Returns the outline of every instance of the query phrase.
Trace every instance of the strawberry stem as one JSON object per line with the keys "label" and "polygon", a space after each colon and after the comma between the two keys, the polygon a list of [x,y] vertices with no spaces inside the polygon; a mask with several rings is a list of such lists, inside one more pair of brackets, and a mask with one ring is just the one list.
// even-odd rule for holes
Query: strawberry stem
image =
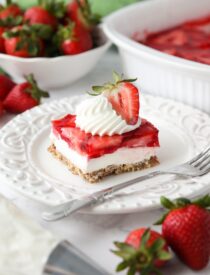
{"label": "strawberry stem", "polygon": [[113,253],[124,260],[117,266],[116,271],[118,272],[124,270],[128,268],[128,274],[135,275],[138,270],[142,274],[147,275],[152,274],[156,274],[160,275],[162,273],[155,266],[155,260],[167,260],[171,259],[171,254],[164,249],[165,244],[165,240],[161,238],[156,239],[152,245],[149,248],[147,244],[150,238],[151,234],[150,228],[145,230],[145,231],[141,239],[140,244],[138,248],[136,248],[126,243],[122,242],[113,242],[118,249],[119,250],[112,250]]}
{"label": "strawberry stem", "polygon": [[33,75],[34,74],[30,74],[27,76],[25,76],[25,78],[27,81],[27,82],[31,84],[31,88],[29,88],[25,91],[28,93],[30,93],[33,98],[38,101],[39,104],[42,97],[49,97],[49,93],[39,88],[35,79]]}
{"label": "strawberry stem", "polygon": [[162,205],[165,208],[169,210],[156,222],[153,224],[158,225],[159,225],[163,223],[163,222],[167,216],[169,214],[170,210],[182,208],[187,206],[188,205],[193,205],[191,204],[197,205],[208,210],[210,210],[210,195],[208,194],[204,195],[204,196],[197,199],[193,200],[192,201],[186,198],[178,198],[173,202],[169,199],[163,196],[161,196],[160,201]]}
{"label": "strawberry stem", "polygon": [[113,77],[114,83],[108,82],[101,86],[97,85],[96,86],[92,86],[92,90],[94,91],[88,92],[89,95],[96,96],[101,94],[106,91],[110,92],[116,88],[117,88],[117,85],[124,82],[133,82],[137,80],[137,78],[133,79],[123,79],[123,75],[119,75],[116,71],[113,71]]}

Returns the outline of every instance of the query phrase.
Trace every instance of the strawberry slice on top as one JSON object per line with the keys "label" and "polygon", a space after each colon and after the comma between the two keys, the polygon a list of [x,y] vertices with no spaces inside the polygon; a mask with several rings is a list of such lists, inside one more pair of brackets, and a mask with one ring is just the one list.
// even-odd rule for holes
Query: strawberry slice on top
{"label": "strawberry slice on top", "polygon": [[132,84],[136,79],[123,79],[120,75],[113,71],[113,75],[114,83],[109,83],[111,82],[106,83],[102,86],[92,86],[93,92],[92,92],[88,94],[93,95],[95,96],[101,94],[102,94],[107,97],[113,108],[129,125],[134,125],[137,123],[139,116],[139,110],[140,106],[139,99],[139,92],[137,87]]}

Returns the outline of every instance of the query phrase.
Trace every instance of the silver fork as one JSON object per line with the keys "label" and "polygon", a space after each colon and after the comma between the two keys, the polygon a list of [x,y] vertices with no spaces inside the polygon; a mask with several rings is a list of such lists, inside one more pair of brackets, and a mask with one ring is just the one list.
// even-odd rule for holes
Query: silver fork
{"label": "silver fork", "polygon": [[207,174],[210,170],[210,147],[209,147],[203,151],[189,161],[183,164],[167,170],[161,170],[152,172],[146,175],[141,176],[104,189],[77,199],[72,200],[64,203],[58,206],[53,207],[49,212],[42,213],[42,218],[47,221],[53,221],[58,220],[67,216],[75,212],[84,207],[96,202],[102,202],[106,199],[111,198],[112,194],[118,191],[142,181],[146,180],[158,175],[167,174],[173,174],[190,177],[198,177]]}

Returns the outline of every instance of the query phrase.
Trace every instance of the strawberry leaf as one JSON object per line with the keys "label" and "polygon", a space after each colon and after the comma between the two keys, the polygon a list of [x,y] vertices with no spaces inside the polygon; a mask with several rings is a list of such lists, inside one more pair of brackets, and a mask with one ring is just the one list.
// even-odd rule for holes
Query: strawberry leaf
{"label": "strawberry leaf", "polygon": [[129,264],[128,262],[124,261],[119,264],[118,265],[116,269],[117,272],[121,271],[127,268]]}

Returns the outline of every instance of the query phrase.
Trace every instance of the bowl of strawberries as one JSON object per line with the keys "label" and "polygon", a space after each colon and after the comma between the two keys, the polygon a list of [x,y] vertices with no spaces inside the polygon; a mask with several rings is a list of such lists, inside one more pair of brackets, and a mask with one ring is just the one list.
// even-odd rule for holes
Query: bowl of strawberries
{"label": "bowl of strawberries", "polygon": [[57,88],[64,87],[87,74],[93,68],[111,44],[103,32],[99,24],[99,17],[91,12],[89,4],[87,0],[74,0],[67,4],[60,0],[40,0],[36,5],[23,10],[17,4],[7,0],[5,5],[0,7],[0,67],[7,71],[16,82],[23,81],[24,75],[32,73],[39,82],[40,86],[45,89]]}

